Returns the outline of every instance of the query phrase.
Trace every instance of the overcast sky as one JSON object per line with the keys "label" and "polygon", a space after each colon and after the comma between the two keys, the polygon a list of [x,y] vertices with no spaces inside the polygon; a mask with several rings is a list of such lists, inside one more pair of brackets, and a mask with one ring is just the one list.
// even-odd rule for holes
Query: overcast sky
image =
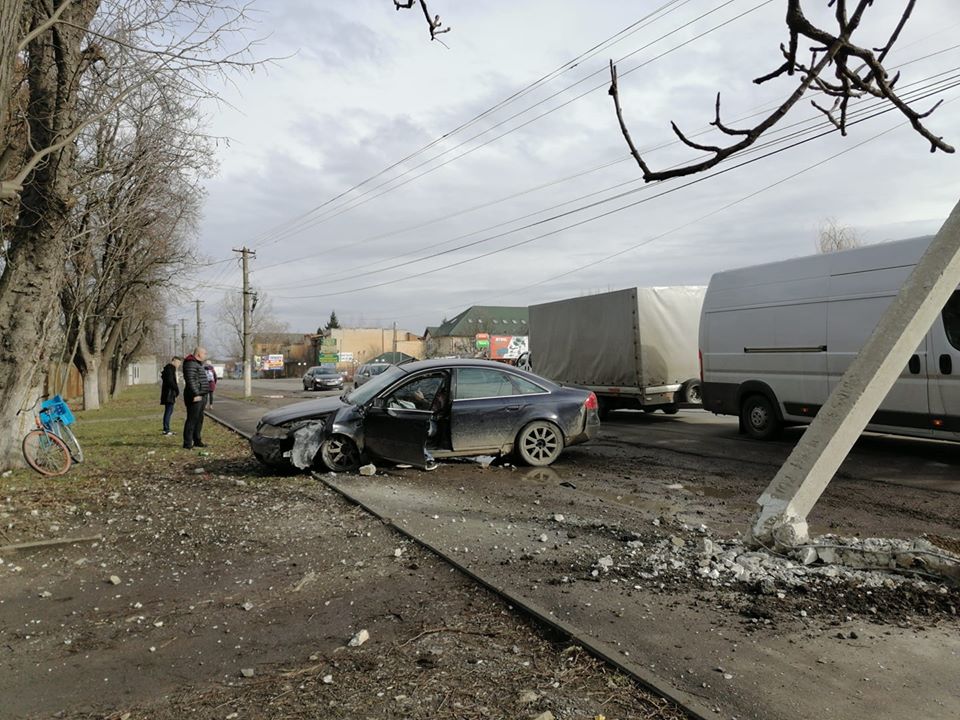
{"label": "overcast sky", "polygon": [[[618,128],[608,89],[607,60],[619,60],[621,100],[634,139],[655,169],[697,157],[695,151],[672,144],[671,119],[691,134],[705,129],[718,90],[728,125],[774,105],[793,89],[789,78],[757,87],[749,81],[779,65],[785,0],[566,1],[548,0],[488,0],[482,3],[430,0],[429,7],[454,29],[432,43],[420,11],[394,11],[392,0],[354,0],[342,4],[309,0],[256,0],[254,36],[266,38],[256,51],[262,57],[287,57],[223,90],[227,104],[214,113],[211,131],[231,140],[218,148],[219,173],[208,181],[200,250],[211,263],[226,259],[242,244],[256,249],[251,283],[272,300],[275,314],[295,332],[311,332],[335,310],[343,324],[399,327],[419,332],[473,304],[528,304],[629,286],[706,284],[714,271],[813,253],[818,228],[828,216],[855,229],[866,244],[935,232],[960,196],[960,157],[935,152],[892,111],[875,117],[876,100],[852,106],[861,121],[843,138],[835,133],[762,159],[766,153],[824,131],[822,116],[803,100],[767,149],[728,162],[724,174],[644,186]],[[960,70],[960,7],[956,0],[924,0],[916,9],[887,65],[904,65],[900,91],[926,93],[934,81],[949,85]],[[224,293],[240,287],[239,265],[231,260],[199,271],[197,292],[209,324]],[[869,12],[860,44],[880,46],[895,23],[902,1],[886,0]],[[926,124],[960,146],[960,89],[945,90],[945,103]],[[661,9],[620,37],[619,41],[531,89],[530,85],[608,38]],[[807,0],[808,15],[827,21],[826,0]],[[555,219],[551,217],[630,191],[624,197]],[[186,302],[172,317],[193,317]]]}

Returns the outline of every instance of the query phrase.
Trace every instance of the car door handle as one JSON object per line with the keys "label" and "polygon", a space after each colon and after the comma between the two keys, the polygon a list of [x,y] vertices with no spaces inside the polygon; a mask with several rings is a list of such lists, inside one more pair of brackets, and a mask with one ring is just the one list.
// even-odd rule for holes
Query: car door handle
{"label": "car door handle", "polygon": [[915,354],[910,358],[908,365],[909,372],[914,375],[918,375],[921,370],[921,364],[920,360],[919,355]]}
{"label": "car door handle", "polygon": [[952,357],[948,354],[941,354],[939,358],[939,366],[941,374],[946,375],[952,374]]}
{"label": "car door handle", "polygon": [[516,412],[522,409],[520,405],[511,405],[505,407],[505,410],[509,412]]}

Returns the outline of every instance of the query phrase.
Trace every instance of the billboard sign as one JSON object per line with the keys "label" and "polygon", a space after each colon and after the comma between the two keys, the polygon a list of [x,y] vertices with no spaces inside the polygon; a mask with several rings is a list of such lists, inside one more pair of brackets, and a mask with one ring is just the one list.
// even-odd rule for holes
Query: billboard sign
{"label": "billboard sign", "polygon": [[489,358],[497,360],[517,360],[521,355],[529,350],[528,336],[514,336],[492,335],[490,342],[490,349]]}
{"label": "billboard sign", "polygon": [[490,338],[489,334],[485,333],[477,333],[475,337],[475,341],[477,349],[485,349],[490,347]]}
{"label": "billboard sign", "polygon": [[268,371],[284,370],[284,356],[281,354],[270,354],[265,357],[263,363],[263,370]]}
{"label": "billboard sign", "polygon": [[353,352],[339,352],[339,362],[351,362],[354,360],[354,356]]}
{"label": "billboard sign", "polygon": [[317,356],[317,363],[321,365],[328,364],[337,364],[339,355],[335,352],[319,352]]}

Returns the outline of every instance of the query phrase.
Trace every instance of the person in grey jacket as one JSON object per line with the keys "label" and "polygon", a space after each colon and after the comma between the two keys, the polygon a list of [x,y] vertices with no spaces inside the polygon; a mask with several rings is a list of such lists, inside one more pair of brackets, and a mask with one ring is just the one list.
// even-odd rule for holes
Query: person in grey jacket
{"label": "person in grey jacket", "polygon": [[207,356],[207,350],[202,347],[197,347],[193,353],[184,358],[182,369],[184,381],[184,389],[183,396],[186,407],[187,417],[184,424],[183,437],[183,449],[191,449],[195,447],[206,447],[202,440],[202,429],[207,395],[210,391],[209,383],[203,366]]}

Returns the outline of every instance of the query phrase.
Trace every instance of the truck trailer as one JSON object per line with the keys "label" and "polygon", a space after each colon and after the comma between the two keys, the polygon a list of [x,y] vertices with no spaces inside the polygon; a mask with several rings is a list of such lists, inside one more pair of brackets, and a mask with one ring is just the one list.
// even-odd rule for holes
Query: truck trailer
{"label": "truck trailer", "polygon": [[668,414],[676,413],[682,403],[700,404],[700,385],[697,350],[698,323],[706,287],[701,286],[633,288],[534,305],[529,308],[529,364],[534,372],[559,383],[592,390],[599,399],[601,417],[613,410],[632,408],[651,412],[659,409]]}

